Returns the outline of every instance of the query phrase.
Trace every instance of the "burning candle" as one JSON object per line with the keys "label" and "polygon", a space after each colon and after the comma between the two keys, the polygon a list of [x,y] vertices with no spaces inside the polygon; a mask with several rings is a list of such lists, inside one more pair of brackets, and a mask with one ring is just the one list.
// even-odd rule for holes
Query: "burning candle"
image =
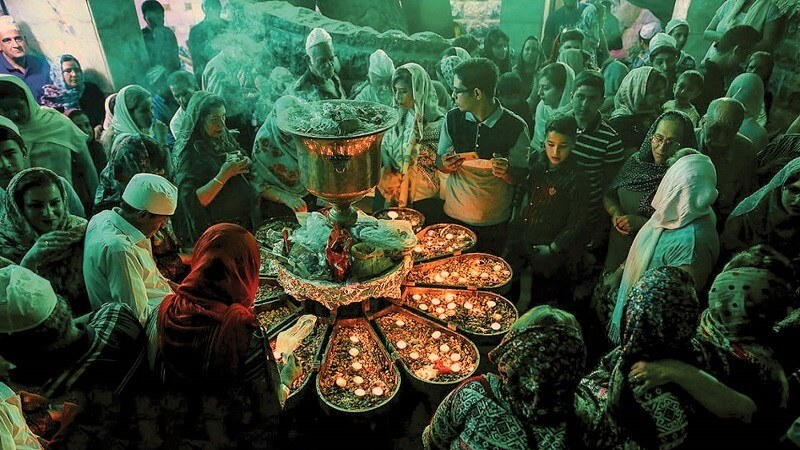
{"label": "burning candle", "polygon": [[434,281],[438,283],[440,283],[444,281],[444,278],[440,275],[442,274],[436,274],[434,277]]}
{"label": "burning candle", "polygon": [[363,367],[363,365],[359,362],[353,362],[352,367],[353,369],[357,371],[362,369]]}
{"label": "burning candle", "polygon": [[494,330],[500,330],[501,328],[501,324],[496,322],[494,322],[491,324],[491,328]]}
{"label": "burning candle", "polygon": [[435,361],[439,360],[439,355],[434,353],[430,353],[428,358],[429,358],[430,361]]}
{"label": "burning candle", "polygon": [[495,313],[492,315],[492,319],[495,321],[498,321],[502,319],[502,315],[499,313]]}
{"label": "burning candle", "polygon": [[415,294],[412,296],[413,300],[417,301],[421,300],[422,296],[419,294]]}
{"label": "burning candle", "polygon": [[436,313],[439,314],[443,314],[445,312],[445,308],[441,307],[437,307],[436,309]]}
{"label": "burning candle", "polygon": [[433,298],[431,301],[432,304],[434,305],[438,305],[442,302],[437,298]]}
{"label": "burning candle", "polygon": [[481,273],[480,277],[483,279],[485,279],[489,278],[489,273],[485,272]]}
{"label": "burning candle", "polygon": [[431,334],[431,337],[434,339],[439,339],[441,336],[441,332],[437,330]]}
{"label": "burning candle", "polygon": [[450,275],[449,271],[443,270],[440,273],[441,277],[444,278],[448,278]]}
{"label": "burning candle", "polygon": [[355,393],[356,396],[361,397],[365,396],[366,395],[366,391],[364,389],[358,388],[360,389],[356,389],[354,393]]}
{"label": "burning candle", "polygon": [[448,314],[440,314],[439,317],[441,320],[446,320],[448,316],[446,315]]}
{"label": "burning candle", "polygon": [[415,351],[412,351],[409,355],[411,359],[416,360],[420,357],[419,353]]}
{"label": "burning candle", "polygon": [[345,379],[346,378],[340,377],[336,379],[336,385],[339,387],[343,388],[345,387],[347,383]]}
{"label": "burning candle", "polygon": [[375,396],[382,396],[384,392],[382,388],[380,387],[374,387],[372,390],[372,394]]}
{"label": "burning candle", "polygon": [[470,310],[474,307],[473,306],[470,302],[465,302],[463,306],[464,306],[465,309]]}
{"label": "burning candle", "polygon": [[450,359],[455,362],[460,360],[461,359],[461,355],[458,353],[453,353],[452,355],[451,353]]}
{"label": "burning candle", "polygon": [[397,327],[403,327],[405,324],[406,323],[402,320],[398,319],[395,323]]}
{"label": "burning candle", "polygon": [[359,353],[358,349],[356,348],[350,348],[348,353],[352,356],[354,357],[358,355]]}
{"label": "burning candle", "polygon": [[352,334],[349,338],[352,343],[357,343],[359,342],[359,338],[357,336],[353,335]]}
{"label": "burning candle", "polygon": [[422,303],[418,305],[418,308],[423,311],[427,311],[428,310],[428,306],[426,304]]}
{"label": "burning candle", "polygon": [[449,302],[454,300],[456,296],[452,293],[447,293],[445,296],[445,300]]}
{"label": "burning candle", "polygon": [[447,233],[445,237],[446,239],[450,240],[454,238],[454,235],[451,233]]}
{"label": "burning candle", "polygon": [[496,264],[493,266],[493,270],[496,271],[501,271],[502,269],[502,265],[500,264]]}
{"label": "burning candle", "polygon": [[490,300],[486,303],[487,307],[492,308],[496,306],[496,302],[492,300]]}
{"label": "burning candle", "polygon": [[401,350],[406,348],[407,347],[407,343],[405,341],[401,340],[396,343],[396,347]]}
{"label": "burning candle", "polygon": [[439,350],[444,353],[448,352],[450,349],[449,345],[447,344],[442,344],[441,346],[440,344]]}
{"label": "burning candle", "polygon": [[354,376],[353,378],[353,382],[357,384],[361,384],[365,381],[364,380],[362,377],[358,376]]}
{"label": "burning candle", "polygon": [[460,372],[461,368],[461,365],[458,363],[454,363],[450,366],[450,370],[456,373]]}
{"label": "burning candle", "polygon": [[387,214],[388,217],[393,220],[398,218],[399,216],[399,214],[395,211],[389,211]]}
{"label": "burning candle", "polygon": [[449,304],[448,302],[447,309],[453,310],[456,309],[457,306],[455,302],[450,302]]}

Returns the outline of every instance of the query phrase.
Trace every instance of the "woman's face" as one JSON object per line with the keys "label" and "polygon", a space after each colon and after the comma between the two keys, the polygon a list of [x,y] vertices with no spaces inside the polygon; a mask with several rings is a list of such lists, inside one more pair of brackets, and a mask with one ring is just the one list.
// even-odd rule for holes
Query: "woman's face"
{"label": "woman's face", "polygon": [[530,40],[526,41],[522,50],[522,58],[525,63],[534,63],[536,59],[537,55],[539,51],[539,46],[538,42],[532,39],[528,39]]}
{"label": "woman's face", "polygon": [[24,92],[16,86],[9,83],[5,83],[0,93],[0,114],[6,117],[17,125],[22,125],[27,123],[30,119],[30,110],[28,106],[27,99]]}
{"label": "woman's face", "polygon": [[557,166],[564,162],[570,155],[575,141],[569,137],[554,131],[552,131],[547,134],[545,141],[545,147],[546,153],[549,163],[553,166]]}
{"label": "woman's face", "polygon": [[683,124],[675,120],[661,120],[657,126],[652,138],[652,155],[656,164],[666,164],[667,160],[672,156],[680,149],[682,144],[680,141],[684,136]]}
{"label": "woman's face", "polygon": [[71,88],[76,88],[82,85],[83,81],[83,74],[82,70],[77,62],[73,61],[64,61],[62,64],[62,72],[65,85]]}
{"label": "woman's face", "polygon": [[558,107],[564,90],[560,90],[546,77],[540,77],[539,82],[538,93],[541,100],[545,105],[554,108]]}
{"label": "woman's face", "polygon": [[667,88],[666,83],[661,77],[648,82],[644,100],[644,104],[640,105],[641,112],[650,112],[659,111],[666,100],[666,90]]}
{"label": "woman's face", "polygon": [[504,60],[508,55],[508,41],[504,40],[505,39],[500,39],[491,46],[491,51],[494,59],[500,60]]}
{"label": "woman's face", "polygon": [[206,135],[211,138],[220,138],[225,130],[226,114],[226,107],[221,105],[220,106],[212,108],[203,120],[203,129]]}
{"label": "woman's face", "polygon": [[151,98],[142,98],[138,103],[131,111],[131,115],[134,122],[140,130],[150,129],[153,121],[153,103]]}
{"label": "woman's face", "polygon": [[40,235],[55,230],[62,220],[66,213],[66,206],[63,201],[59,188],[53,183],[43,186],[35,186],[28,189],[23,195],[23,214],[33,229]]}
{"label": "woman's face", "polygon": [[411,86],[403,80],[397,80],[394,85],[394,96],[396,104],[400,107],[405,109],[409,109],[413,107],[414,103],[413,95]]}
{"label": "woman's face", "polygon": [[800,180],[790,183],[782,188],[781,198],[782,204],[786,211],[793,216],[800,216]]}

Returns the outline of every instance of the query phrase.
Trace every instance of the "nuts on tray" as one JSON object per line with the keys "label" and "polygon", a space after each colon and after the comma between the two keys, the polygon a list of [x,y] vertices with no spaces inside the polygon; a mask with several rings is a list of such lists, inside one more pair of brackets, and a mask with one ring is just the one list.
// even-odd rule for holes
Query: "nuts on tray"
{"label": "nuts on tray", "polygon": [[[323,343],[323,339],[325,335],[326,325],[322,320],[317,320],[311,333],[304,339],[293,353],[296,361],[301,370],[301,375],[295,379],[290,388],[292,393],[301,387],[312,371],[315,359]],[[274,353],[277,342],[277,337],[270,340],[270,347]],[[277,361],[281,360],[282,355],[274,355]]]}
{"label": "nuts on tray", "polygon": [[425,218],[420,212],[413,209],[396,207],[383,210],[376,212],[373,216],[379,219],[394,220],[405,220],[410,223],[414,232],[418,233],[424,224]]}
{"label": "nuts on tray", "polygon": [[370,332],[368,323],[360,319],[346,322],[339,321],[330,338],[329,348],[318,379],[320,392],[326,401],[341,409],[355,411],[375,408],[391,399],[399,381],[399,377],[395,367]]}
{"label": "nuts on tray", "polygon": [[284,291],[282,287],[278,285],[272,285],[266,284],[261,286],[260,286],[256,294],[254,303],[258,305],[279,299],[284,293]]}
{"label": "nuts on tray", "polygon": [[290,303],[284,301],[278,306],[273,308],[273,307],[257,313],[257,318],[265,330],[270,331],[275,327],[292,315],[297,308],[291,305]]}
{"label": "nuts on tray", "polygon": [[406,281],[418,284],[457,287],[493,288],[502,286],[510,281],[512,274],[510,266],[503,259],[493,255],[478,253],[472,253],[452,257],[437,261],[416,265],[407,276]]}
{"label": "nuts on tray", "polygon": [[474,232],[463,226],[455,224],[438,224],[427,227],[417,234],[418,242],[413,251],[413,257],[415,261],[422,261],[452,255],[457,252],[463,252],[473,247],[477,241]]}
{"label": "nuts on tray", "polygon": [[[475,348],[469,340],[462,336],[445,329],[429,321],[414,316],[399,308],[375,320],[388,341],[395,347],[403,363],[415,377],[429,382],[444,383],[457,382],[467,377],[476,369],[478,357]],[[400,321],[403,326],[397,326]]]}
{"label": "nuts on tray", "polygon": [[[424,314],[456,325],[459,329],[469,333],[481,335],[493,335],[507,332],[517,317],[517,312],[513,305],[506,299],[496,294],[482,291],[453,290],[426,288],[406,288],[403,297],[405,304],[420,311]],[[447,303],[448,309],[439,313],[435,306],[442,303]],[[452,309],[448,308],[453,305]]]}

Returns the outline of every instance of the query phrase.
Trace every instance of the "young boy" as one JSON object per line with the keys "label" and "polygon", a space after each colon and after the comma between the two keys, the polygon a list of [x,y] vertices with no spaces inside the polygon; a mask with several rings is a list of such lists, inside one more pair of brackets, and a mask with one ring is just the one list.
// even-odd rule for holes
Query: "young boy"
{"label": "young boy", "polygon": [[572,115],[554,116],[546,124],[544,151],[534,153],[531,157],[529,177],[525,184],[526,191],[525,202],[511,235],[521,240],[511,247],[517,253],[514,259],[523,267],[522,271],[532,273],[532,287],[531,299],[533,304],[555,303],[568,308],[572,305],[573,290],[578,280],[578,265],[586,251],[586,245],[590,237],[585,231],[588,213],[587,196],[587,183],[582,180],[576,159],[571,156],[577,136],[577,121]]}
{"label": "young boy", "polygon": [[692,103],[701,94],[703,87],[703,77],[697,70],[689,70],[682,73],[673,87],[674,100],[667,101],[663,106],[663,111],[669,111],[674,110],[683,112],[689,116],[694,126],[698,126],[700,118],[698,111]]}
{"label": "young boy", "polygon": [[676,67],[676,71],[678,75],[688,70],[695,70],[697,65],[694,57],[683,51],[683,49],[688,39],[690,30],[688,22],[682,19],[677,18],[669,21],[665,29],[666,33],[676,39],[676,45],[677,49],[680,53]]}

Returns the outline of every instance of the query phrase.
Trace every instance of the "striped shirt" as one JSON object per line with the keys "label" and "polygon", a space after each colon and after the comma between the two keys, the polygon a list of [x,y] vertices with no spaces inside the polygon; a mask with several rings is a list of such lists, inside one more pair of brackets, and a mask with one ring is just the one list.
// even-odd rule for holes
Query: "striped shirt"
{"label": "striped shirt", "polygon": [[596,222],[604,217],[603,206],[603,192],[618,171],[625,160],[624,149],[618,133],[604,120],[600,118],[599,123],[591,126],[584,130],[580,130],[572,154],[577,160],[578,165],[586,176],[589,187],[588,191],[589,221]]}

